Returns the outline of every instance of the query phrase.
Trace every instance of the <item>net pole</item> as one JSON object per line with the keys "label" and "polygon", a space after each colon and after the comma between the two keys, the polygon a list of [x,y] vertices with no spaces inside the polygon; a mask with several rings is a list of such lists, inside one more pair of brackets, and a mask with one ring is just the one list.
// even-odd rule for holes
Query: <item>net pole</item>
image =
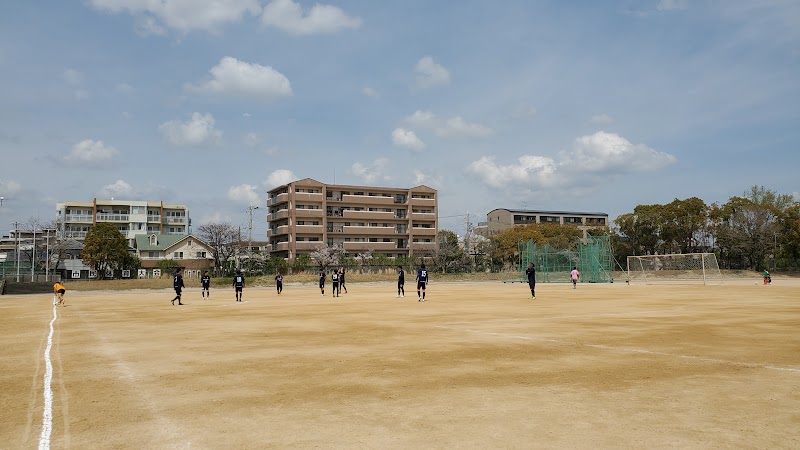
{"label": "net pole", "polygon": [[701,258],[701,262],[703,277],[704,285],[707,285],[706,273],[705,266],[705,259],[706,255],[704,253]]}

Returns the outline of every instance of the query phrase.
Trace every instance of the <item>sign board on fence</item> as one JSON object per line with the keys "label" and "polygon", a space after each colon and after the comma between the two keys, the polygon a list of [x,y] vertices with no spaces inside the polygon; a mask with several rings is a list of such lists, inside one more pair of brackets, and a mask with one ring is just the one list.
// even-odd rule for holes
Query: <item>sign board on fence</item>
{"label": "sign board on fence", "polygon": [[89,272],[89,278],[97,278],[98,275],[97,271],[91,270]]}
{"label": "sign board on fence", "polygon": [[122,274],[121,274],[123,278],[130,278],[130,270],[122,270]]}
{"label": "sign board on fence", "polygon": [[71,278],[75,279],[79,279],[80,277],[80,271],[71,271]]}
{"label": "sign board on fence", "polygon": [[143,279],[147,277],[147,270],[145,269],[138,269],[138,278]]}
{"label": "sign board on fence", "polygon": [[153,269],[153,276],[154,278],[158,278],[161,277],[161,269]]}

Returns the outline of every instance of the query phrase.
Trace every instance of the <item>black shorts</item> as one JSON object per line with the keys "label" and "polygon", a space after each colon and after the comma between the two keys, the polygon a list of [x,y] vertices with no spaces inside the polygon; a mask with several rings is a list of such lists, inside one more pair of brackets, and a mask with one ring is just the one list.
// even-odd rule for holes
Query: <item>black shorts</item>
{"label": "black shorts", "polygon": [[418,281],[417,286],[417,290],[425,290],[426,288],[426,282],[422,281]]}
{"label": "black shorts", "polygon": [[207,285],[203,285],[202,288],[202,290],[209,290],[209,286]]}
{"label": "black shorts", "polygon": [[241,292],[243,291],[243,287],[242,286],[238,286],[236,287],[235,288],[235,292]]}
{"label": "black shorts", "polygon": [[276,285],[277,288],[282,288],[282,282],[277,282]]}
{"label": "black shorts", "polygon": [[59,289],[57,292],[57,294],[65,294],[65,289]]}
{"label": "black shorts", "polygon": [[332,285],[333,288],[337,288],[339,285],[339,283],[337,282],[333,282]]}
{"label": "black shorts", "polygon": [[182,287],[175,287],[174,289],[177,295],[181,295]]}
{"label": "black shorts", "polygon": [[319,288],[323,288],[325,287],[325,283],[324,282],[320,282],[319,284]]}
{"label": "black shorts", "polygon": [[529,280],[528,283],[529,287],[532,289],[536,288],[535,287],[535,280]]}

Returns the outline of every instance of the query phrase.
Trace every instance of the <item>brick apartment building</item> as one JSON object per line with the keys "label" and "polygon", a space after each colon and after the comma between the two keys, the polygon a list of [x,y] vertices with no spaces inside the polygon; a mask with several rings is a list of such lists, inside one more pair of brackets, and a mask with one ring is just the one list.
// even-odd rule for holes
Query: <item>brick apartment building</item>
{"label": "brick apartment building", "polygon": [[330,246],[339,246],[351,253],[358,253],[370,250],[392,257],[407,256],[435,251],[437,242],[438,218],[437,190],[425,186],[406,188],[374,187],[326,184],[307,178],[271,189],[268,194],[268,232],[270,255],[283,257],[291,260],[302,254],[310,253],[323,244]]}

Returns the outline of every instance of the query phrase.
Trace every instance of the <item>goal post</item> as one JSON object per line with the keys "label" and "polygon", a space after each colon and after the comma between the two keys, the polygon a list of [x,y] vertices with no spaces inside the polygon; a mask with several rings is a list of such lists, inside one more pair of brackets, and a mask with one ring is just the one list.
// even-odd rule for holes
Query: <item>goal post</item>
{"label": "goal post", "polygon": [[684,254],[648,255],[644,256],[628,256],[627,261],[628,281],[632,284],[691,284],[718,285],[723,283],[722,277],[715,254],[711,253],[690,253]]}

